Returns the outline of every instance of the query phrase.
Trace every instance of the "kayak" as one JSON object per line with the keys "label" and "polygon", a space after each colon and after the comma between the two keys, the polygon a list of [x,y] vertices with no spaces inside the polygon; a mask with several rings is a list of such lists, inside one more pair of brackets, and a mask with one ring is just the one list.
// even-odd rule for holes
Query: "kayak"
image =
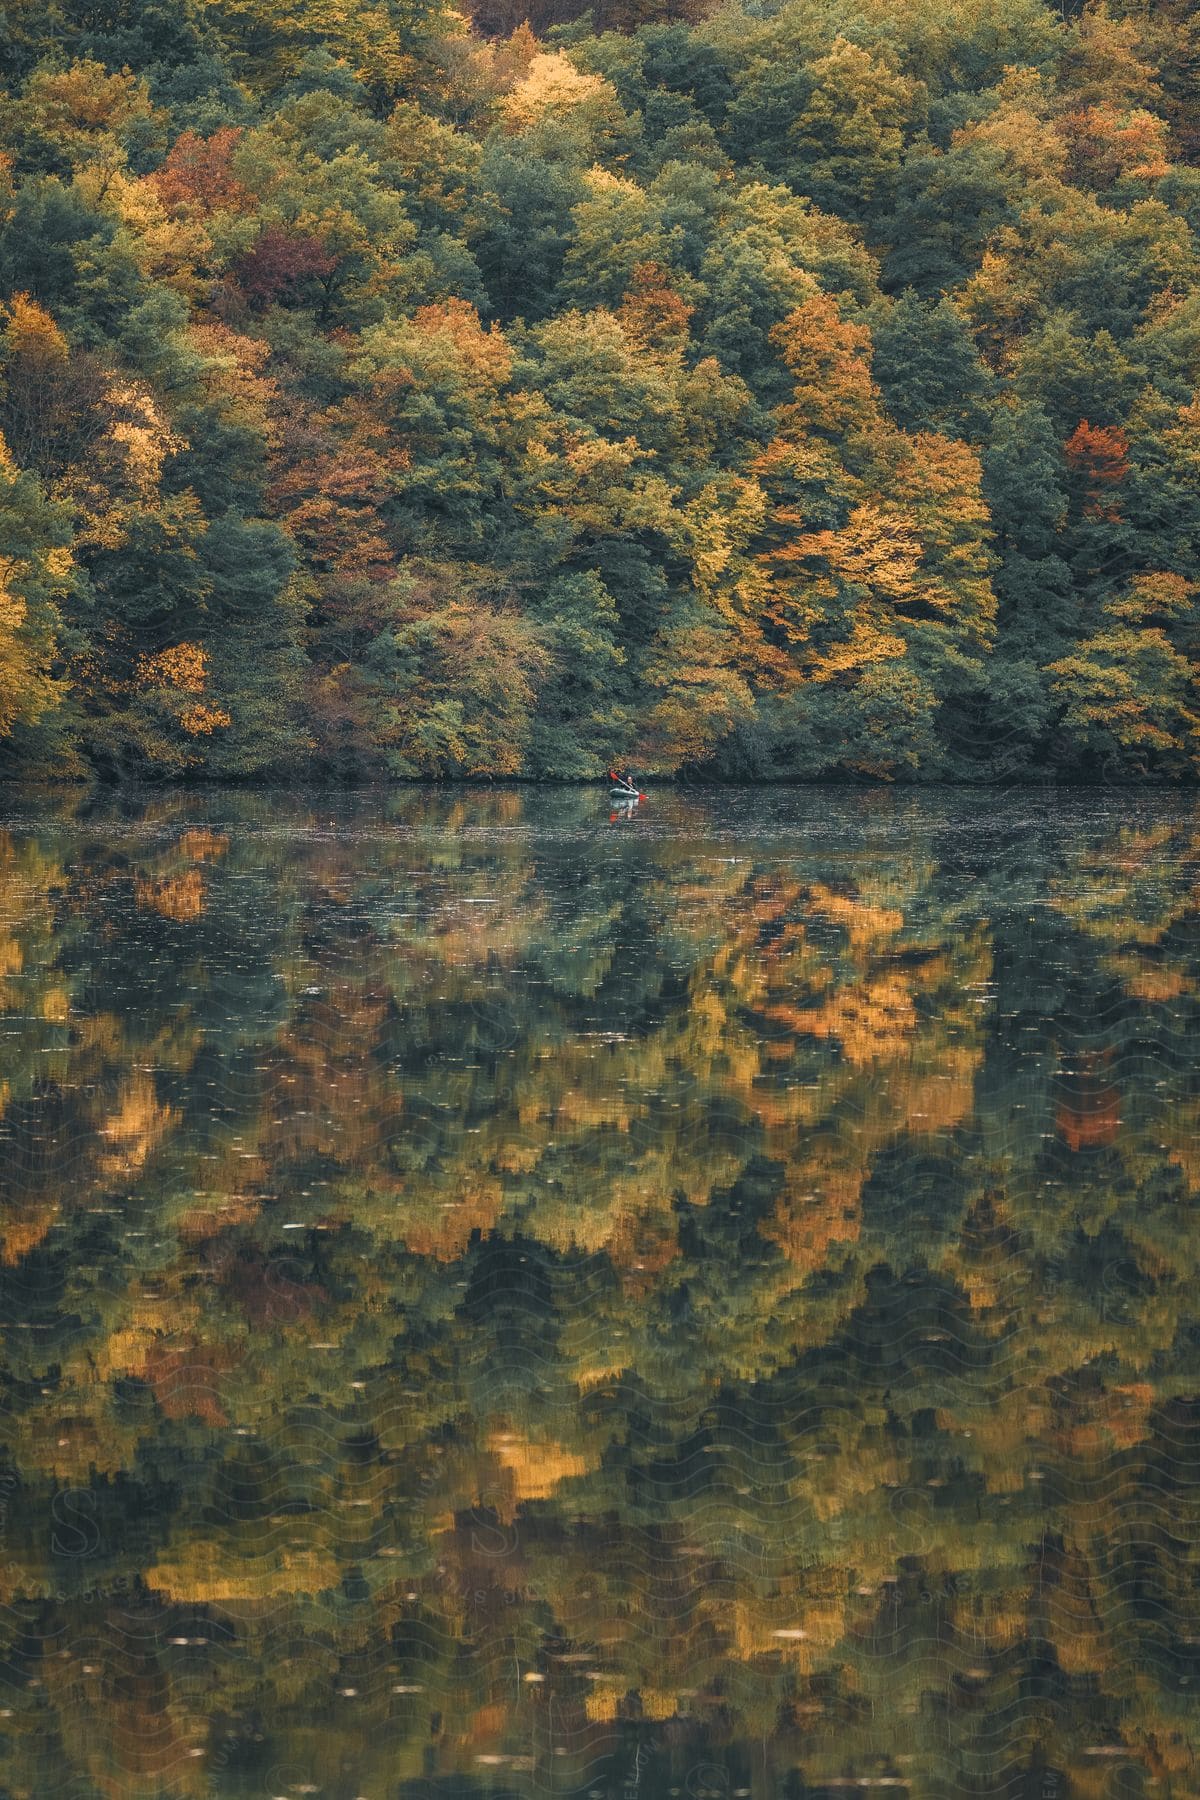
{"label": "kayak", "polygon": [[620,787],[614,787],[610,790],[610,794],[613,799],[636,800],[646,797],[639,790]]}

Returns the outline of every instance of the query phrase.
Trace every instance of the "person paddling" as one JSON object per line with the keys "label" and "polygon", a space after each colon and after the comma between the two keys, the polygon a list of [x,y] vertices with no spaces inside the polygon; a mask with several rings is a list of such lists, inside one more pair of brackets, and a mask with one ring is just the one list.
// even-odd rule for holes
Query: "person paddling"
{"label": "person paddling", "polygon": [[607,773],[613,788],[619,788],[633,796],[637,796],[638,790],[629,771],[619,772],[614,768],[610,768]]}

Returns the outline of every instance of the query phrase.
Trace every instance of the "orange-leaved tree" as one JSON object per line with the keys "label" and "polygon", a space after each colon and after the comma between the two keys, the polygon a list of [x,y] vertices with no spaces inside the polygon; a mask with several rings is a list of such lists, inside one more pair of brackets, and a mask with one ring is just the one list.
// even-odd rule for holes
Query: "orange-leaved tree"
{"label": "orange-leaved tree", "polygon": [[967,446],[931,434],[905,435],[888,418],[870,371],[867,328],[844,318],[830,296],[816,294],[777,328],[773,337],[794,380],[793,398],[778,409],[776,436],[754,463],[768,502],[759,558],[769,580],[763,619],[768,639],[788,652],[801,682],[789,705],[818,722],[824,761],[883,776],[936,760],[935,721],[939,706],[982,673],[979,659],[990,647],[995,608],[979,460]]}

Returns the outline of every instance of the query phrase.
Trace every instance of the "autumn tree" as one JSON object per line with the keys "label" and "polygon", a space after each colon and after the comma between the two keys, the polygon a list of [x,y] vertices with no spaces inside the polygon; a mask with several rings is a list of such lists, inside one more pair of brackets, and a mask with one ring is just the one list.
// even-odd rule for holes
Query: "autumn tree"
{"label": "autumn tree", "polygon": [[65,509],[47,502],[36,476],[19,470],[7,446],[0,440],[0,633],[0,753],[11,750],[14,731],[36,725],[64,702],[67,689],[55,676],[62,622],[60,604],[73,584],[70,523]]}

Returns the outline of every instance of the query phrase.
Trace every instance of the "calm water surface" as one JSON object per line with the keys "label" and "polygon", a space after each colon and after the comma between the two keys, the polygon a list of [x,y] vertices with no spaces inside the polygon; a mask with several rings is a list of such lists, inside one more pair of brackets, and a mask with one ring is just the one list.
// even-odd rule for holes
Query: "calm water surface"
{"label": "calm water surface", "polygon": [[1188,797],[821,791],[664,793],[634,819],[611,819],[603,796],[570,790],[324,795],[4,796],[0,817],[0,1800],[317,1796],[332,1800],[578,1795],[598,1800],[797,1800],[878,1787],[916,1797],[1110,1800],[1197,1795],[1200,1667],[1200,807]]}

